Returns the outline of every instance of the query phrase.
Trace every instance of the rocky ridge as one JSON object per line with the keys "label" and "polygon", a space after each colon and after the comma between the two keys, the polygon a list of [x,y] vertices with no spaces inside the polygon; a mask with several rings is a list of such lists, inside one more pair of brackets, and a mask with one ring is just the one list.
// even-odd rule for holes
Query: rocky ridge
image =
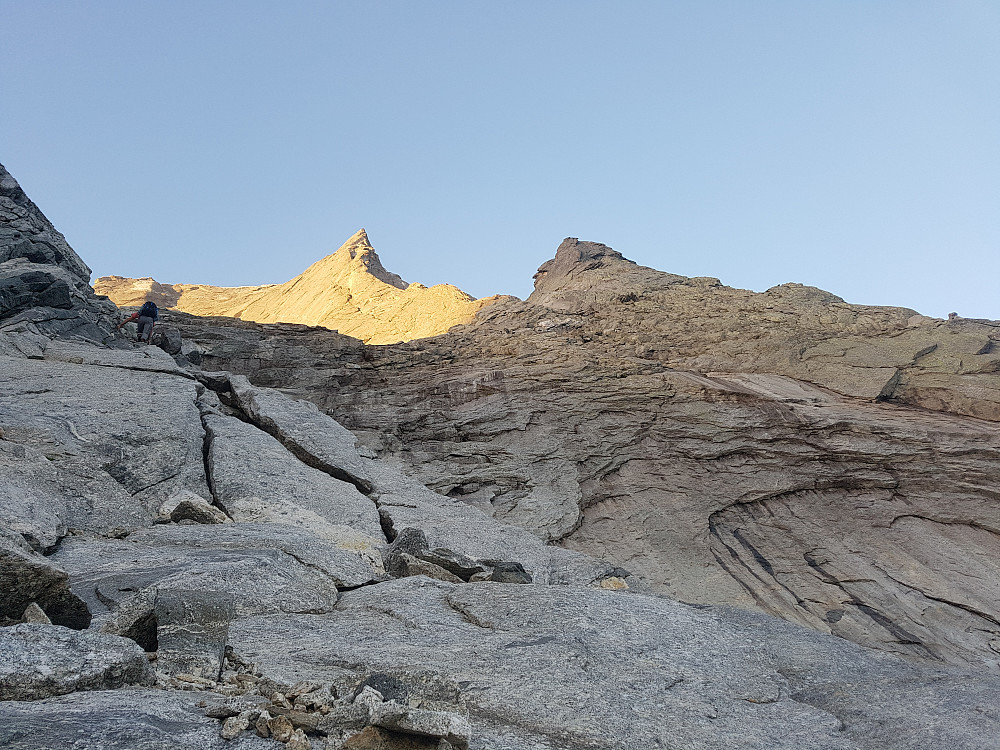
{"label": "rocky ridge", "polygon": [[493,297],[477,300],[452,285],[444,284],[427,287],[418,283],[409,284],[383,267],[365,232],[362,228],[334,253],[318,261],[301,274],[283,284],[251,287],[220,287],[192,284],[163,285],[150,278],[135,279],[113,276],[98,278],[94,288],[121,306],[139,305],[150,299],[159,306],[201,316],[224,316],[262,323],[278,322],[327,327],[372,344],[387,344],[446,333],[451,326],[471,322],[476,312],[501,298]]}
{"label": "rocky ridge", "polygon": [[[535,534],[490,516],[486,492],[435,493],[401,469],[416,448],[397,427],[411,425],[412,405],[381,435],[370,425],[358,437],[296,392],[343,386],[341,409],[358,418],[362,382],[399,352],[319,329],[167,314],[160,349],[84,327],[45,330],[48,312],[33,306],[0,318],[0,581],[0,746],[19,749],[316,748],[535,750],[658,747],[717,748],[993,748],[1000,723],[1000,679],[988,669],[910,663],[761,613],[649,595],[641,578],[620,566],[544,542]],[[496,377],[469,388],[430,383],[434,402],[455,409],[496,395]],[[386,387],[368,392],[372,419],[380,419],[399,394]],[[418,371],[433,363],[435,341],[402,346]],[[254,382],[292,375],[287,393]],[[691,396],[689,418],[714,407]],[[84,318],[91,303],[83,293],[71,309]],[[541,381],[533,387],[548,399],[553,391]],[[527,445],[539,437],[523,425]],[[428,439],[429,458],[441,446]]]}

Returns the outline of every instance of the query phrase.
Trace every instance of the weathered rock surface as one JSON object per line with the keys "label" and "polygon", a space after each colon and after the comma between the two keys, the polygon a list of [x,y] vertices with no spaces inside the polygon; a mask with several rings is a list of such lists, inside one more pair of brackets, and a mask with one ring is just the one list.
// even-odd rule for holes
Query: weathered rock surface
{"label": "weathered rock surface", "polygon": [[0,701],[15,701],[34,700],[81,690],[106,690],[134,684],[151,684],[156,680],[144,652],[130,639],[87,631],[77,631],[53,625],[21,624],[0,629]]}
{"label": "weathered rock surface", "polygon": [[[282,534],[282,527],[252,524],[228,524],[224,525],[160,526],[124,540],[69,539],[52,558],[69,573],[74,593],[87,603],[98,626],[112,616],[113,611],[147,589],[190,591],[234,598],[237,615],[278,612],[322,612],[331,610],[337,600],[337,582],[359,585],[374,578],[371,568],[363,566],[356,554],[349,554],[322,540],[300,538],[300,534]],[[319,558],[322,552],[330,557]]]}
{"label": "weathered rock surface", "polygon": [[326,327],[373,344],[393,343],[445,333],[452,326],[471,322],[477,311],[501,298],[495,297],[477,300],[451,285],[443,284],[430,287],[407,283],[398,276],[385,270],[362,228],[334,253],[320,260],[298,276],[280,285],[225,288],[192,284],[163,285],[149,278],[133,279],[114,276],[99,278],[94,288],[121,306],[136,306],[149,299],[159,306],[203,316],[226,316],[264,323],[282,322]]}
{"label": "weathered rock surface", "polygon": [[163,501],[180,488],[208,497],[201,447],[204,435],[196,402],[196,382],[184,373],[163,377],[177,368],[165,355],[128,357],[126,353],[94,347],[55,345],[47,347],[43,360],[0,356],[0,426],[12,460],[0,467],[0,496],[7,492],[13,500],[6,513],[15,514],[41,547],[50,547],[64,528],[101,533],[122,533],[147,525]]}
{"label": "weathered rock surface", "polygon": [[91,624],[92,616],[86,604],[70,591],[67,573],[49,560],[35,552],[16,529],[0,526],[0,626],[20,621],[31,605],[37,605],[51,622],[71,628],[84,629]]}
{"label": "weathered rock surface", "polygon": [[89,286],[90,270],[20,187],[14,178],[0,164],[0,330],[37,332],[42,331],[73,335],[99,341],[113,334],[114,304],[97,297]]}
{"label": "weathered rock surface", "polygon": [[[229,358],[217,321],[179,320],[180,331],[202,349],[204,361],[311,400],[356,432],[363,445],[403,464],[418,480],[441,493],[546,539],[642,574],[656,590],[690,602],[727,603],[756,608],[817,629],[911,657],[996,667],[1000,595],[992,585],[998,526],[994,489],[1000,478],[1000,429],[996,427],[1000,326],[988,321],[937,321],[903,309],[854,306],[820,290],[789,284],[758,294],[642,268],[602,245],[567,240],[538,273],[536,291],[527,302],[497,304],[481,312],[475,324],[434,339],[355,351],[328,334],[284,329],[240,329],[240,355]],[[379,504],[398,530],[406,527],[411,499],[394,508],[390,493]],[[490,555],[459,549],[475,559]]]}
{"label": "weathered rock surface", "polygon": [[[300,517],[304,511],[330,525],[342,526],[372,540],[384,540],[376,507],[370,499],[361,494],[354,485],[332,477],[324,472],[301,463],[277,440],[261,430],[234,417],[207,414],[204,419],[209,438],[207,459],[210,467],[212,485],[216,500],[232,519],[239,521],[264,520],[261,515],[278,508],[288,508],[288,515]],[[246,470],[251,464],[256,468],[252,473]],[[266,520],[275,521],[272,514]]]}
{"label": "weathered rock surface", "polygon": [[[993,748],[996,738],[987,734],[999,719],[1000,678],[919,667],[761,615],[724,609],[697,608],[660,598],[555,586],[511,586],[490,583],[455,585],[417,577],[348,592],[331,616],[244,619],[230,633],[236,649],[282,680],[339,681],[350,665],[362,663],[405,680],[407,673],[426,671],[458,676],[472,725],[472,748],[530,748],[540,746],[587,748],[686,747],[697,748],[913,748],[932,747]],[[289,635],[278,648],[269,635],[276,626]]]}

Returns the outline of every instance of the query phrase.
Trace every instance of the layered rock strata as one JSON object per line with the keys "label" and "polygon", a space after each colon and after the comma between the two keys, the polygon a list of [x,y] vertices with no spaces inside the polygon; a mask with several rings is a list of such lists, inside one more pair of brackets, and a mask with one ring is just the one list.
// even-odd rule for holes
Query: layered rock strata
{"label": "layered rock strata", "polygon": [[425,485],[545,539],[641,573],[655,590],[684,601],[756,608],[812,628],[913,658],[996,668],[1000,643],[1000,593],[993,584],[1000,529],[995,489],[1000,477],[1000,427],[996,425],[1000,326],[992,321],[934,320],[904,309],[854,306],[820,290],[788,284],[760,294],[723,287],[715,279],[689,279],[642,268],[602,245],[567,240],[537,274],[535,292],[525,303],[504,303],[483,310],[476,323],[441,337],[397,346],[358,348],[326,331],[263,327],[224,328],[221,320],[177,319],[194,359],[309,398],[347,425],[378,455],[397,458]]}
{"label": "layered rock strata", "polygon": [[373,344],[392,343],[441,334],[453,326],[471,322],[477,311],[501,298],[494,297],[477,300],[452,285],[444,284],[427,287],[418,283],[408,283],[384,269],[363,228],[345,242],[336,252],[320,260],[298,276],[283,284],[251,287],[220,287],[192,284],[161,284],[150,278],[135,279],[113,276],[98,278],[94,288],[121,306],[137,306],[150,299],[159,306],[201,316],[227,316],[249,321],[295,323],[329,328]]}
{"label": "layered rock strata", "polygon": [[89,284],[91,271],[26,194],[5,168],[0,164],[0,316],[9,332],[27,331],[29,335],[10,338],[6,346],[31,348],[31,331],[36,327],[44,331],[68,334],[100,341],[110,334],[115,309],[113,304],[96,296]]}

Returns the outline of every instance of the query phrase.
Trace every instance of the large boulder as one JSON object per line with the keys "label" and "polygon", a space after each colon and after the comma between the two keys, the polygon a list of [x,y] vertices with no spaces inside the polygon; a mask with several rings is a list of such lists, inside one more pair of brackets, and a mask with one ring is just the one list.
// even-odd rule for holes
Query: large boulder
{"label": "large boulder", "polygon": [[36,700],[81,690],[106,690],[134,684],[152,684],[156,680],[145,653],[130,639],[88,631],[76,631],[53,625],[21,624],[0,629],[0,701]]}
{"label": "large boulder", "polygon": [[91,614],[86,604],[70,590],[68,576],[64,570],[33,550],[20,535],[0,527],[0,626],[18,622],[22,620],[27,609],[33,604],[41,608],[49,620],[55,624],[77,629],[87,628],[91,623]]}

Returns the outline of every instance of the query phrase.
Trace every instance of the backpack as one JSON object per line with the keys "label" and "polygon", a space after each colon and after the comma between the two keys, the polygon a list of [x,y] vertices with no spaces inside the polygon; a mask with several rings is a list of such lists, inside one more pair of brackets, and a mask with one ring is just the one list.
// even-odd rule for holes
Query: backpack
{"label": "backpack", "polygon": [[149,317],[154,320],[158,320],[158,307],[151,301],[146,301],[142,306],[139,312],[139,317]]}

